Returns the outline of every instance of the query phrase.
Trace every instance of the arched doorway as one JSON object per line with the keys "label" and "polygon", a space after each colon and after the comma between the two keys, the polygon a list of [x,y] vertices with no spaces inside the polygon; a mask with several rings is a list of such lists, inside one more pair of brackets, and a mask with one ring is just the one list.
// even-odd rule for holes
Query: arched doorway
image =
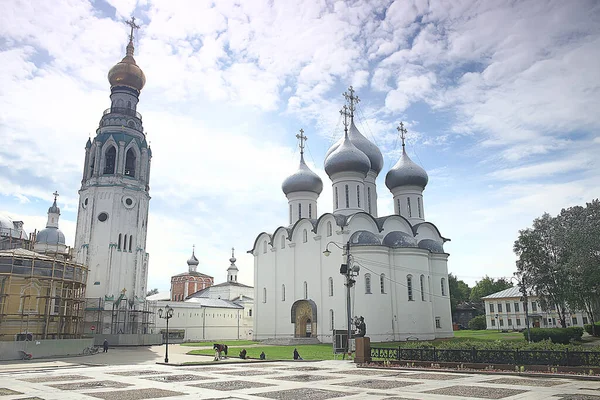
{"label": "arched doorway", "polygon": [[311,337],[316,336],[317,329],[317,311],[316,304],[311,300],[299,300],[294,302],[291,308],[291,321],[295,326],[294,331],[295,337]]}

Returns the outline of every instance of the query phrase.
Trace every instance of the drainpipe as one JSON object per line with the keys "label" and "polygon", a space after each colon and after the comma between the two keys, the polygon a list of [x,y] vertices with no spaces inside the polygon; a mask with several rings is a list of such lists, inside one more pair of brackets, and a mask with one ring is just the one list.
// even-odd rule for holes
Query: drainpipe
{"label": "drainpipe", "polygon": [[203,333],[202,338],[205,339],[205,317],[206,307],[202,307],[203,309],[203,324],[202,329]]}

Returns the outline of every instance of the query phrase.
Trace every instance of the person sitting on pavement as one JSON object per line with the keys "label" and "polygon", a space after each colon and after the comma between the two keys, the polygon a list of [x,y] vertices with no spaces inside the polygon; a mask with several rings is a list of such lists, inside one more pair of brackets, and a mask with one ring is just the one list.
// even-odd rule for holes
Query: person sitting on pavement
{"label": "person sitting on pavement", "polygon": [[239,357],[242,359],[246,359],[246,355],[247,353],[246,349],[244,349],[239,353]]}
{"label": "person sitting on pavement", "polygon": [[303,360],[303,359],[299,354],[296,348],[295,347],[293,355],[295,361],[296,360]]}
{"label": "person sitting on pavement", "polygon": [[266,356],[264,352],[265,351],[261,352],[260,356],[260,360],[265,360],[266,358]]}

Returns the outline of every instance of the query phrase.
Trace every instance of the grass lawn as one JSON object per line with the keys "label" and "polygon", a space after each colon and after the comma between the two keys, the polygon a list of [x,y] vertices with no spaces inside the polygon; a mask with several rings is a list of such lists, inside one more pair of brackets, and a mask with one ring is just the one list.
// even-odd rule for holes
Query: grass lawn
{"label": "grass lawn", "polygon": [[[306,360],[328,360],[334,358],[332,344],[320,344],[316,345],[280,346],[258,346],[246,348],[247,352],[247,357],[259,359],[260,353],[264,351],[267,359],[270,360],[293,360],[293,348],[297,348],[301,357]],[[193,350],[187,353],[189,354],[202,355],[209,355],[214,356],[214,352],[211,348],[206,350]],[[238,357],[241,348],[236,348],[234,349],[229,349],[228,356],[232,358]]]}
{"label": "grass lawn", "polygon": [[454,332],[455,338],[454,340],[463,340],[467,339],[472,340],[498,340],[521,341],[525,341],[524,333],[518,332],[502,332],[487,330],[460,330]]}
{"label": "grass lawn", "polygon": [[214,341],[198,342],[194,342],[182,343],[181,346],[186,346],[199,347],[208,346],[212,347],[214,343],[224,344],[230,347],[235,346],[247,346],[259,344],[261,343],[257,341],[243,340],[233,340],[231,341]]}

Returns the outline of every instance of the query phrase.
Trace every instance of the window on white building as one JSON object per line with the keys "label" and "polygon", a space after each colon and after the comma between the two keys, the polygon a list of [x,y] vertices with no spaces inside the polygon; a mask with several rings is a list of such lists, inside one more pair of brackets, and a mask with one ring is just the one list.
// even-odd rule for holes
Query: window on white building
{"label": "window on white building", "polygon": [[532,306],[532,310],[533,312],[537,312],[537,304],[534,300],[531,304]]}
{"label": "window on white building", "polygon": [[509,313],[511,312],[511,307],[510,303],[506,303],[506,312]]}
{"label": "window on white building", "polygon": [[285,249],[285,236],[281,236],[281,249]]}
{"label": "window on white building", "polygon": [[407,204],[408,216],[411,217],[412,217],[412,213],[411,206],[410,198],[407,198]]}
{"label": "window on white building", "polygon": [[380,277],[380,292],[381,294],[385,294],[385,274],[381,274]]}
{"label": "window on white building", "polygon": [[442,296],[446,296],[445,279],[446,278],[441,278],[441,294]]}
{"label": "window on white building", "polygon": [[267,292],[266,288],[263,288],[263,303],[266,303],[267,301]]}
{"label": "window on white building", "polygon": [[366,275],[365,273],[365,293],[367,294],[371,294],[371,276],[368,272]]}
{"label": "window on white building", "polygon": [[118,250],[121,250],[122,236],[122,234],[119,234],[118,241],[118,247],[117,245]]}
{"label": "window on white building", "polygon": [[289,223],[291,226],[292,222],[292,215],[293,213],[292,206],[290,203],[289,208]]}
{"label": "window on white building", "polygon": [[281,296],[281,300],[284,301],[285,301],[286,294],[285,291],[285,285],[283,284],[282,283],[281,294],[282,292]]}
{"label": "window on white building", "polygon": [[521,325],[521,321],[520,318],[517,318],[516,321],[516,325],[519,326]]}
{"label": "window on white building", "polygon": [[306,281],[305,280],[303,285],[304,287],[304,299],[308,299],[308,286]]}
{"label": "window on white building", "polygon": [[494,327],[495,325],[495,321],[493,318],[491,321],[491,326]]}
{"label": "window on white building", "polygon": [[413,275],[407,275],[406,280],[407,289],[408,297],[408,301],[412,301],[414,300],[413,295],[412,276]]}
{"label": "window on white building", "polygon": [[425,301],[424,281],[424,275],[421,275],[420,278],[420,282],[421,300],[424,301]]}
{"label": "window on white building", "polygon": [[397,199],[397,214],[400,215],[401,215],[401,206],[400,199]]}
{"label": "window on white building", "polygon": [[437,329],[441,329],[441,318],[439,317],[435,317],[435,321],[436,327]]}
{"label": "window on white building", "polygon": [[360,200],[360,187],[361,186],[357,185],[357,207],[359,208],[361,207]]}
{"label": "window on white building", "polygon": [[330,317],[330,330],[333,331],[334,329],[334,312],[331,308],[329,311]]}
{"label": "window on white building", "polygon": [[334,285],[333,278],[331,277],[329,277],[328,282],[329,291],[329,295],[330,297],[334,295]]}
{"label": "window on white building", "polygon": [[499,324],[501,328],[502,327],[504,326],[504,321],[501,317],[499,320]]}
{"label": "window on white building", "polygon": [[312,204],[309,203],[308,208],[308,218],[312,218]]}
{"label": "window on white building", "polygon": [[490,313],[494,313],[494,304],[492,303],[490,303],[489,306]]}
{"label": "window on white building", "polygon": [[510,318],[508,318],[507,322],[508,320],[508,326],[512,326],[512,319]]}
{"label": "window on white building", "polygon": [[572,323],[573,325],[577,325],[578,322],[577,317],[573,316],[572,319]]}
{"label": "window on white building", "polygon": [[499,313],[503,312],[502,304],[500,302],[498,305],[498,311]]}
{"label": "window on white building", "polygon": [[519,312],[520,309],[519,304],[520,303],[514,303],[514,310],[515,312]]}
{"label": "window on white building", "polygon": [[371,204],[371,194],[370,187],[367,187],[367,193],[368,211],[370,215],[372,213]]}
{"label": "window on white building", "polygon": [[263,244],[263,253],[266,253],[267,251],[267,241],[264,241]]}
{"label": "window on white building", "polygon": [[339,207],[339,202],[338,187],[335,187],[335,209],[338,209]]}
{"label": "window on white building", "polygon": [[302,217],[302,208],[300,202],[298,205],[298,218],[301,219]]}
{"label": "window on white building", "polygon": [[305,228],[303,231],[303,242],[306,243],[308,239],[307,235],[307,231]]}
{"label": "window on white building", "polygon": [[421,202],[421,198],[419,197],[417,198],[418,208],[418,214],[419,218],[422,218],[422,213]]}
{"label": "window on white building", "polygon": [[345,185],[345,198],[346,208],[349,208],[349,186],[347,185]]}

